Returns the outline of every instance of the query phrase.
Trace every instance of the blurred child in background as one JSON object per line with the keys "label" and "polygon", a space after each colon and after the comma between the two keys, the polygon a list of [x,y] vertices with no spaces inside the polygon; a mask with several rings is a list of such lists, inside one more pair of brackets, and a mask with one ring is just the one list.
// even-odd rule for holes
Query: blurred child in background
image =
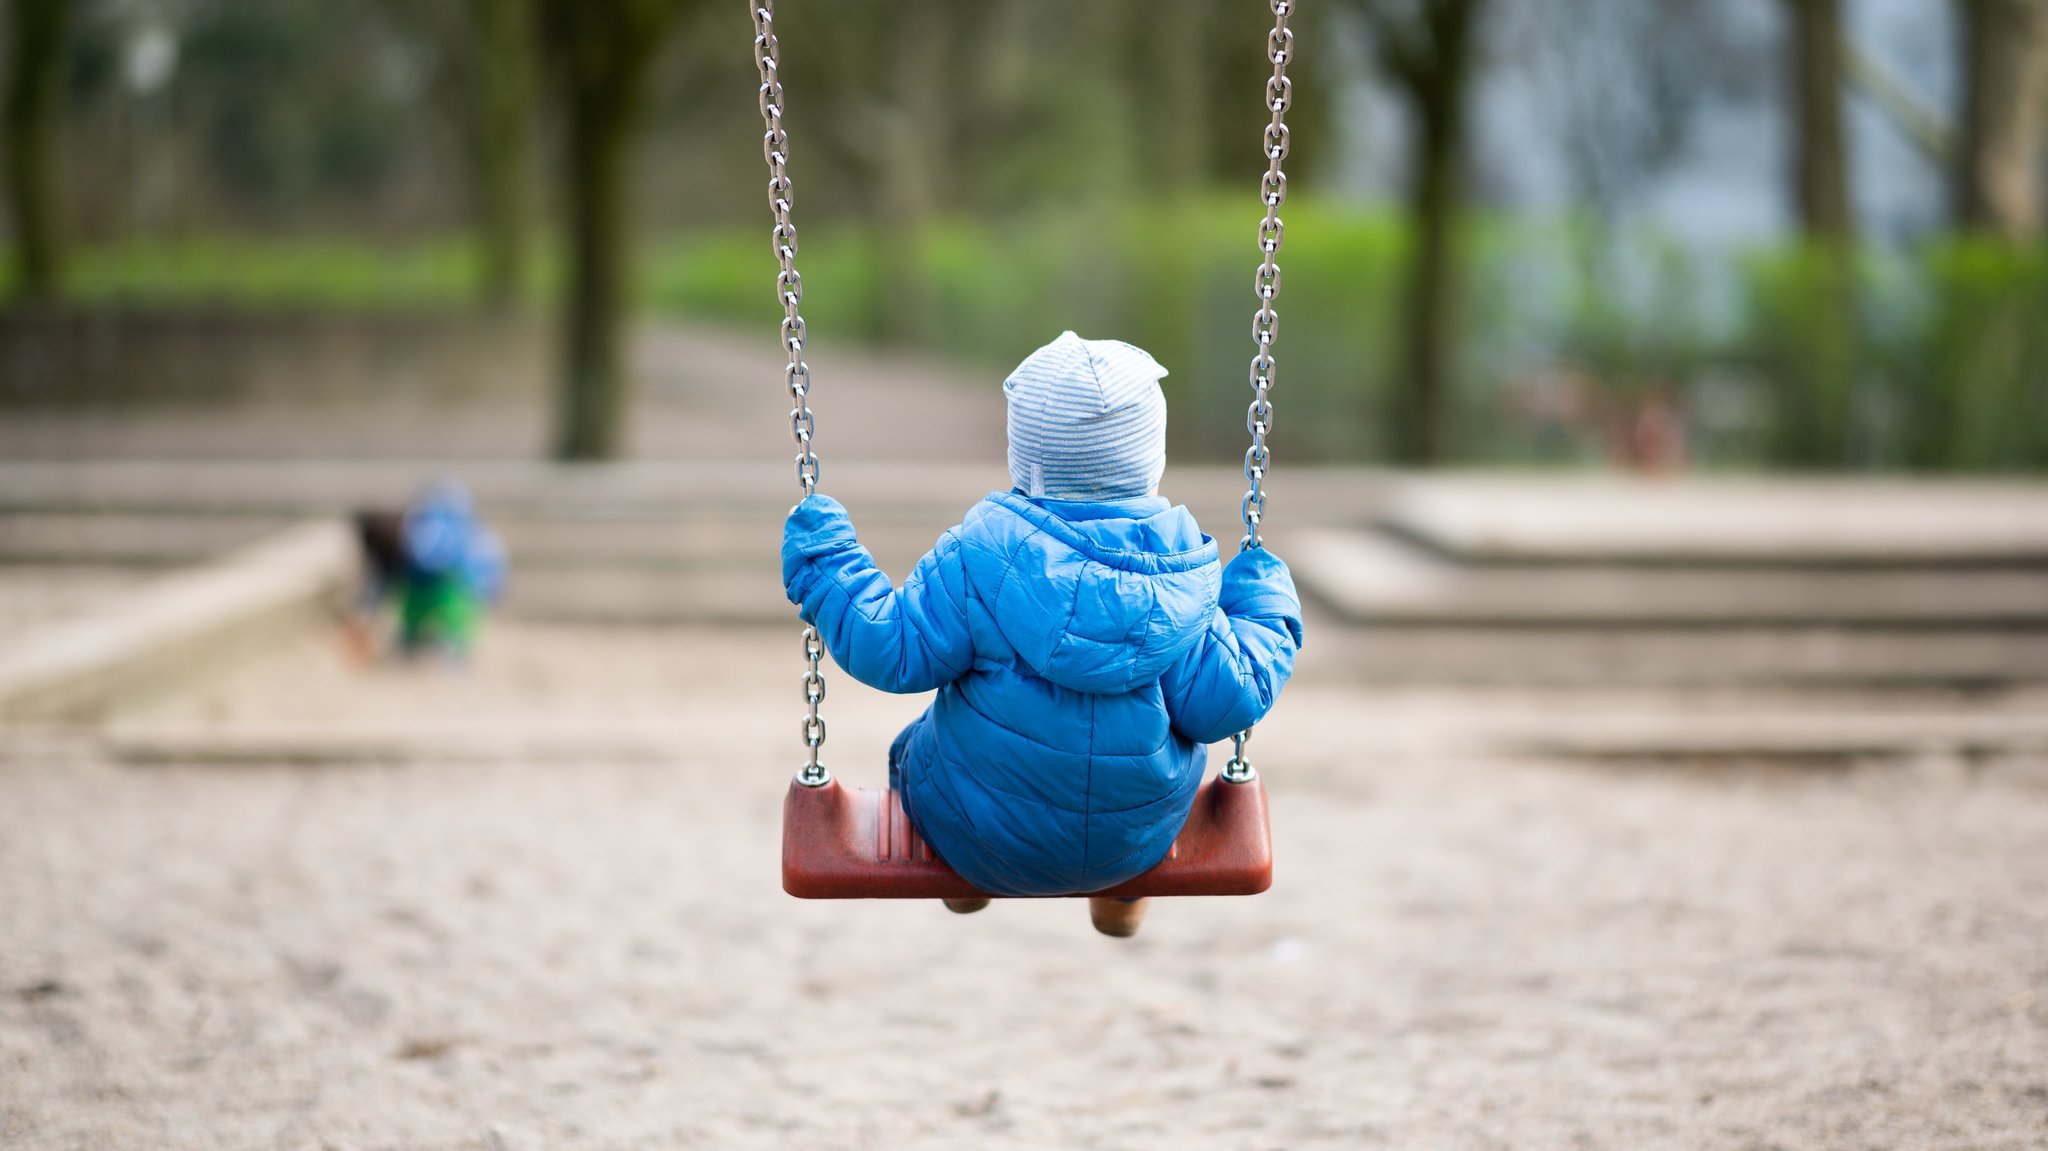
{"label": "blurred child in background", "polygon": [[459,662],[470,654],[484,613],[501,595],[508,565],[501,541],[477,516],[467,491],[457,481],[443,480],[431,485],[401,514],[367,511],[356,516],[365,567],[363,588],[349,630],[350,644],[360,658],[369,659],[379,647],[377,633],[384,603],[396,604],[396,651],[408,658],[430,657]]}

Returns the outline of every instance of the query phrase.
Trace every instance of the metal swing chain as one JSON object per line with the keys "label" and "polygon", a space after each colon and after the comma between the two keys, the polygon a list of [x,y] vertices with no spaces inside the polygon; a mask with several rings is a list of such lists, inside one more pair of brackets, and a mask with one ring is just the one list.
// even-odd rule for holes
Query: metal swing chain
{"label": "metal swing chain", "polygon": [[[1272,426],[1273,410],[1268,394],[1276,366],[1270,350],[1277,335],[1278,314],[1273,305],[1282,279],[1276,258],[1284,239],[1284,225],[1277,211],[1285,201],[1287,180],[1282,165],[1290,149],[1285,114],[1291,104],[1291,83],[1285,72],[1293,53],[1293,32],[1288,26],[1294,0],[1268,0],[1276,20],[1267,40],[1267,54],[1274,67],[1264,95],[1272,116],[1262,135],[1268,166],[1261,183],[1261,199],[1267,209],[1257,232],[1262,259],[1255,275],[1255,292],[1259,300],[1252,330],[1258,350],[1249,367],[1254,396],[1246,417],[1252,441],[1243,466],[1249,485],[1240,505],[1246,531],[1240,548],[1260,548],[1265,498],[1263,483],[1271,461],[1265,438]],[[797,233],[791,218],[793,187],[787,172],[788,136],[782,125],[784,94],[779,78],[779,45],[773,29],[774,0],[749,0],[755,30],[754,49],[760,80],[758,96],[765,129],[762,145],[770,176],[767,190],[775,221],[771,235],[779,266],[777,290],[785,312],[780,333],[788,358],[784,376],[793,404],[790,415],[798,483],[806,497],[816,491],[820,461],[812,445],[815,426],[809,403],[810,371],[803,357],[806,329],[799,308],[804,290],[796,267]],[[822,786],[832,778],[819,760],[827,729],[818,709],[826,693],[820,666],[824,648],[814,626],[806,626],[801,637],[807,667],[802,680],[807,712],[800,729],[809,754],[796,779],[808,786]],[[1220,775],[1229,782],[1246,782],[1257,774],[1243,752],[1251,733],[1250,728],[1233,736],[1234,752]]]}
{"label": "metal swing chain", "polygon": [[[1285,114],[1291,105],[1291,83],[1285,71],[1293,55],[1293,34],[1288,25],[1294,0],[1269,0],[1275,21],[1267,42],[1267,55],[1274,67],[1264,95],[1271,117],[1263,136],[1263,150],[1269,164],[1262,178],[1260,196],[1266,211],[1256,234],[1262,258],[1255,275],[1255,293],[1259,302],[1252,326],[1257,350],[1248,370],[1253,396],[1246,418],[1251,444],[1244,456],[1244,472],[1249,484],[1240,504],[1245,531],[1240,550],[1263,548],[1261,527],[1265,505],[1264,480],[1272,460],[1265,440],[1273,424],[1273,407],[1268,396],[1276,366],[1271,351],[1277,335],[1278,315],[1274,306],[1281,284],[1281,270],[1276,259],[1284,239],[1284,225],[1278,213],[1286,198],[1287,179],[1282,167],[1290,146]],[[1256,777],[1256,771],[1244,752],[1252,733],[1249,728],[1233,736],[1234,751],[1219,775],[1227,782],[1244,783]]]}
{"label": "metal swing chain", "polygon": [[[795,263],[798,247],[797,233],[792,221],[793,187],[787,171],[788,137],[782,123],[784,92],[779,79],[779,45],[774,30],[774,0],[750,0],[754,29],[754,50],[760,82],[757,98],[764,123],[763,149],[769,172],[768,193],[774,220],[771,238],[778,261],[777,292],[785,314],[779,332],[787,354],[785,380],[792,403],[789,422],[797,450],[794,458],[797,480],[805,498],[815,492],[819,477],[819,459],[813,447],[814,418],[808,402],[811,383],[809,367],[803,356],[807,331],[799,309],[803,294],[802,280]],[[831,776],[819,760],[827,729],[819,711],[827,690],[820,668],[824,647],[815,626],[806,625],[801,638],[806,667],[802,682],[807,711],[800,728],[808,757],[795,778],[806,786],[815,787],[830,783]]]}

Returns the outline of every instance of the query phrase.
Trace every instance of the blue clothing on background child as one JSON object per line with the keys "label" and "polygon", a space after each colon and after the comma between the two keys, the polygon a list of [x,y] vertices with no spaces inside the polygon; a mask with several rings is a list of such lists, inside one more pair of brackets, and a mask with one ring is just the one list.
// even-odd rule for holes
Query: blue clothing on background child
{"label": "blue clothing on background child", "polygon": [[1066,334],[1025,361],[1009,381],[1013,491],[985,497],[922,559],[899,590],[873,562],[840,503],[819,494],[803,500],[787,521],[782,555],[786,592],[844,670],[866,684],[892,692],[938,691],[932,706],[897,737],[890,753],[890,777],[914,826],[949,865],[979,889],[1009,896],[1101,891],[1145,872],[1162,860],[1182,827],[1204,773],[1206,746],[1262,719],[1288,679],[1302,636],[1300,604],[1287,567],[1268,550],[1244,550],[1226,565],[1188,511],[1153,493],[1164,464],[1163,369],[1135,347]]}
{"label": "blue clothing on background child", "polygon": [[452,479],[431,484],[406,510],[398,524],[395,589],[399,610],[399,646],[406,655],[434,654],[459,657],[470,653],[484,610],[501,596],[507,573],[506,552],[497,535],[480,519],[466,490]]}

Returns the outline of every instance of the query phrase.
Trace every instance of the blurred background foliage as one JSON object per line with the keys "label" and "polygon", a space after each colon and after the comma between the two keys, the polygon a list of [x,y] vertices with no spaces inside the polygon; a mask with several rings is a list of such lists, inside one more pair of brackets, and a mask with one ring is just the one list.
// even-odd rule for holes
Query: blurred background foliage
{"label": "blurred background foliage", "polygon": [[[2037,0],[1969,0],[1942,6],[1852,1],[1326,0],[1299,12],[1279,353],[1281,450],[1296,461],[2039,471],[2048,459],[2048,254],[2038,237],[2048,23]],[[615,346],[619,314],[729,321],[768,338],[776,315],[746,7],[700,0],[13,0],[7,25],[10,236],[4,288],[17,307],[432,310],[560,311],[566,335],[563,455],[609,455],[631,395]],[[1176,450],[1227,459],[1242,439],[1268,5],[1247,0],[780,0],[807,318],[822,343],[904,344],[1000,370],[1064,327],[1134,340],[1168,364]],[[1940,66],[1887,63],[1868,29],[1937,41]],[[1938,187],[1938,208],[1884,208],[1889,185]],[[1887,169],[1855,146],[1873,135],[1894,141]],[[1753,227],[1716,224],[1750,202],[1768,205]]]}

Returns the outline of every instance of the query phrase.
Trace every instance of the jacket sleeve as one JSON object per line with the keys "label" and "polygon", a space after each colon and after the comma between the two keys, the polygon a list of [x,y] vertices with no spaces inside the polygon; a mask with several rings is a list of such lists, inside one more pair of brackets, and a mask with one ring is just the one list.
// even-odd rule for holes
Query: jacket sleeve
{"label": "jacket sleeve", "polygon": [[1292,671],[1294,660],[1303,638],[1300,603],[1288,567],[1267,549],[1250,549],[1236,555],[1223,572],[1219,604],[1208,629],[1194,647],[1162,676],[1162,687],[1174,730],[1196,743],[1214,743],[1259,722],[1272,707]]}
{"label": "jacket sleeve", "polygon": [[950,532],[918,564],[901,589],[896,589],[857,538],[845,508],[829,496],[811,495],[801,502],[786,520],[781,563],[786,593],[805,621],[816,626],[825,645],[839,666],[859,681],[887,692],[909,693],[928,691],[959,677],[972,668],[973,652],[967,616],[965,580],[956,537]]}

